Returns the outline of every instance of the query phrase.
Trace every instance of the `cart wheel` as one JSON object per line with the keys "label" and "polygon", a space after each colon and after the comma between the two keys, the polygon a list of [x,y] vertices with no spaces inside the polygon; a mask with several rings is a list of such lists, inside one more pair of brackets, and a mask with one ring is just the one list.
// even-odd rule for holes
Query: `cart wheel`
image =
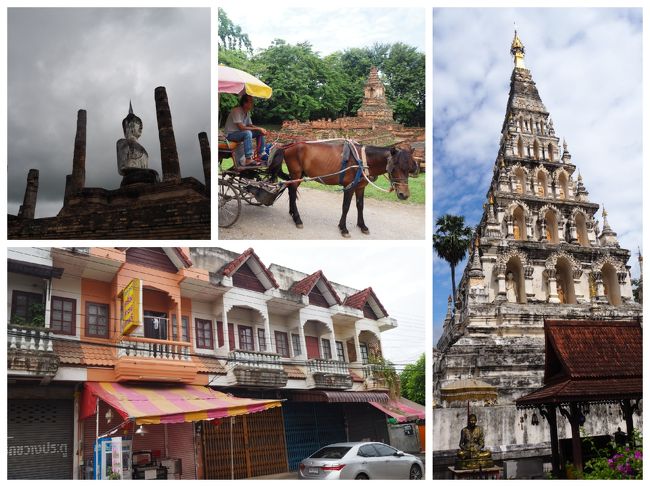
{"label": "cart wheel", "polygon": [[241,212],[241,198],[238,190],[228,181],[220,180],[219,183],[218,210],[218,224],[220,228],[227,228],[235,224],[239,217]]}

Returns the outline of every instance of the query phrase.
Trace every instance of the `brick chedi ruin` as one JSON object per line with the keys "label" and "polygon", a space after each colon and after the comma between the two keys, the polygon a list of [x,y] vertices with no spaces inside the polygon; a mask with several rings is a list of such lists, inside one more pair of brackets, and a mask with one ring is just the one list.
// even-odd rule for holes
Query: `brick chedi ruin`
{"label": "brick chedi ruin", "polygon": [[8,214],[8,238],[13,239],[72,239],[77,238],[102,239],[210,239],[210,150],[207,133],[198,134],[205,180],[205,184],[192,177],[182,177],[167,94],[163,86],[154,90],[160,146],[162,176],[148,167],[149,155],[138,141],[143,129],[143,122],[133,111],[131,104],[127,115],[122,122],[124,137],[116,142],[117,170],[123,178],[119,189],[90,188],[85,186],[86,166],[86,129],[87,115],[85,110],[79,110],[74,148],[72,174],[66,176],[64,203],[57,216],[35,219],[39,172],[36,168],[29,171],[24,199],[17,216]]}
{"label": "brick chedi ruin", "polygon": [[415,158],[424,161],[424,128],[418,127],[406,127],[396,122],[393,118],[393,111],[387,101],[385,94],[385,88],[380,78],[377,67],[372,67],[364,88],[364,95],[361,106],[354,117],[344,117],[333,120],[325,119],[304,122],[294,121],[284,121],[278,137],[283,140],[301,140],[335,138],[341,137],[353,139],[365,144],[380,145],[389,145],[397,143],[405,143],[416,149]]}

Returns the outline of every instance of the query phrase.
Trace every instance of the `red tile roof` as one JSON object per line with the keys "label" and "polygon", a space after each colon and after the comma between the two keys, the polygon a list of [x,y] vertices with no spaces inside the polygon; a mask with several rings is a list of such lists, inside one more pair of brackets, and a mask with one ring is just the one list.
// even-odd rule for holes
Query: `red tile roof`
{"label": "red tile roof", "polygon": [[607,401],[642,397],[642,330],[639,322],[633,321],[561,320],[546,320],[545,325],[546,347],[544,387],[517,400],[517,406],[527,406],[545,403],[565,403],[569,401]]}
{"label": "red tile roof", "polygon": [[198,373],[205,373],[222,375],[226,375],[226,371],[224,367],[218,359],[214,357],[205,356],[201,355],[196,355],[193,360],[196,365],[198,365]]}
{"label": "red tile roof", "polygon": [[275,279],[273,275],[269,270],[262,262],[252,248],[249,248],[241,254],[236,258],[225,266],[222,271],[223,275],[230,276],[250,258],[254,258],[258,263],[265,274],[275,288],[279,288],[279,286]]}
{"label": "red tile roof", "polygon": [[306,379],[306,374],[302,371],[300,367],[293,365],[287,365],[283,364],[284,371],[288,374],[288,378],[291,379]]}
{"label": "red tile roof", "polygon": [[[634,377],[642,376],[642,338],[641,327],[637,322],[621,321],[602,321],[546,320],[545,325],[547,344],[547,361],[544,381],[550,380],[557,372],[558,368],[548,361],[559,360],[563,375],[571,378]],[[549,357],[549,352],[555,353],[555,357]]]}
{"label": "red tile roof", "polygon": [[342,304],[341,300],[334,288],[324,275],[321,269],[316,272],[293,284],[290,291],[298,294],[307,295],[311,292],[313,288],[317,283],[320,278],[323,281],[334,298],[338,305]]}
{"label": "red tile roof", "polygon": [[61,364],[69,365],[90,366],[100,366],[113,367],[116,360],[116,350],[110,346],[81,343],[77,341],[67,340],[54,340],[53,345],[54,351],[59,357]]}
{"label": "red tile roof", "polygon": [[381,310],[384,316],[388,316],[388,313],[378,299],[371,287],[365,289],[347,297],[344,302],[345,305],[361,310],[371,296]]}

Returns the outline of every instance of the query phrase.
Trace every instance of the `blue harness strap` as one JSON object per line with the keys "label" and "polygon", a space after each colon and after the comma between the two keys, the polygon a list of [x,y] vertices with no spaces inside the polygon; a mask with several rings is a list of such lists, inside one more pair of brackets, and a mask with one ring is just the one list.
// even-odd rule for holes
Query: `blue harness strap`
{"label": "blue harness strap", "polygon": [[348,161],[350,157],[353,157],[358,167],[354,178],[352,182],[347,186],[343,188],[344,191],[355,188],[357,186],[361,179],[363,171],[363,164],[361,160],[355,157],[350,145],[350,141],[345,140],[342,154],[341,171],[339,177],[339,185],[343,186],[343,181],[346,173],[345,169],[347,168]]}

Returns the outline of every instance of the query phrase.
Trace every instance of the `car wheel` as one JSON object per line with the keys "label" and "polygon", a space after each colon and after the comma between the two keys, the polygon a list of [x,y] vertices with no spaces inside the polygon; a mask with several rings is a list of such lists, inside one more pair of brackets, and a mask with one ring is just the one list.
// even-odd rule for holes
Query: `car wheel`
{"label": "car wheel", "polygon": [[364,473],[359,473],[355,478],[355,480],[369,480],[369,476]]}
{"label": "car wheel", "polygon": [[409,479],[412,480],[418,480],[422,479],[422,471],[419,465],[415,464],[411,466],[409,473]]}

